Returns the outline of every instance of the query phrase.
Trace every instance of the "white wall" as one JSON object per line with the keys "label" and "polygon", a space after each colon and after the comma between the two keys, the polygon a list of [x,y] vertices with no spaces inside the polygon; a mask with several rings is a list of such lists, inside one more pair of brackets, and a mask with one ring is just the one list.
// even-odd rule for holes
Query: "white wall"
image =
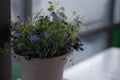
{"label": "white wall", "polygon": [[115,14],[114,17],[115,15],[114,20],[115,23],[119,23],[120,21],[120,0],[116,0],[116,1],[115,5],[116,3],[115,10]]}
{"label": "white wall", "polygon": [[[109,7],[108,3],[109,5],[109,0],[59,0],[60,2],[60,6],[64,6],[66,10],[66,11],[65,13],[69,16],[71,16],[71,14],[73,10],[77,11],[77,13],[83,16],[85,15],[85,19],[84,21],[88,23],[91,22],[101,20],[105,20],[107,18],[108,14]],[[49,7],[48,2],[49,1],[56,1],[54,0],[33,0],[33,14],[39,11],[41,8],[46,9]]]}

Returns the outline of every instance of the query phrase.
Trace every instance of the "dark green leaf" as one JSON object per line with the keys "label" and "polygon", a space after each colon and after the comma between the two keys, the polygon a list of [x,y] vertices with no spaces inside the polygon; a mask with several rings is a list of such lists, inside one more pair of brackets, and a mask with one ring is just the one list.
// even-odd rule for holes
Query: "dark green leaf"
{"label": "dark green leaf", "polygon": [[52,4],[54,4],[50,1],[47,3]]}
{"label": "dark green leaf", "polygon": [[54,10],[54,6],[52,4],[48,9],[49,11],[53,11]]}

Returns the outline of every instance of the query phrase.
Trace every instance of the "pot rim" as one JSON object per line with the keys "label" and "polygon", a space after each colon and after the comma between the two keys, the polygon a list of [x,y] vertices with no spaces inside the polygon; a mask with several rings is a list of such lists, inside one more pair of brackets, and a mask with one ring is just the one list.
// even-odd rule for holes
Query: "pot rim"
{"label": "pot rim", "polygon": [[[34,60],[39,60],[37,59],[42,60],[47,60],[59,58],[65,58],[70,54],[63,54],[65,55],[55,56],[57,57],[45,58],[32,58],[29,60],[27,61]],[[26,60],[28,60],[24,58],[26,57],[13,53],[14,58],[22,58]]]}

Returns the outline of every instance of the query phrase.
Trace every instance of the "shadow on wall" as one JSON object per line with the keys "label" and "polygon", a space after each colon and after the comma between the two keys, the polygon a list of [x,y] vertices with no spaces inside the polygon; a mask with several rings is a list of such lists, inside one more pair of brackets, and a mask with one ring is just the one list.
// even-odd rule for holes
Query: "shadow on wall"
{"label": "shadow on wall", "polygon": [[[10,23],[10,0],[4,1],[6,0],[1,0],[0,3],[0,12],[1,10],[0,15],[0,45],[3,45],[4,42],[9,40],[10,33],[9,29]],[[5,7],[4,8],[4,6],[5,6]]]}
{"label": "shadow on wall", "polygon": [[10,33],[9,35],[10,31],[9,33],[9,28],[4,26],[5,27],[1,27],[0,25],[0,44],[3,48],[4,43],[7,41],[9,41],[9,39]]}

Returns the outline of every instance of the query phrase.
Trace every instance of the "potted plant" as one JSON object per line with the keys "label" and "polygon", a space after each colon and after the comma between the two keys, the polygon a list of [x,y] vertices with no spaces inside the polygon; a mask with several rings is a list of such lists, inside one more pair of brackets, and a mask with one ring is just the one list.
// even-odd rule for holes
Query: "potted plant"
{"label": "potted plant", "polygon": [[2,43],[0,46],[0,79],[5,80],[11,80],[11,60],[10,49],[10,45],[9,47],[8,43]]}
{"label": "potted plant", "polygon": [[[64,13],[64,7],[60,7],[59,9],[55,9],[55,5],[56,6],[53,2],[47,2],[51,5],[50,6],[48,9],[49,14],[46,15],[41,11],[35,16],[33,20],[28,19],[27,21],[23,21],[21,17],[17,17],[19,18],[18,22],[14,25],[14,29],[12,33],[13,33],[12,38],[13,38],[12,42],[14,53],[15,58],[19,66],[21,72],[21,76],[22,80],[62,80],[62,78],[64,66],[67,61],[68,55],[72,53],[74,49],[77,50],[83,50],[82,45],[83,45],[80,41],[79,34],[80,30],[81,20],[79,16],[76,16],[76,18],[72,20],[71,21],[67,19],[67,17]],[[77,14],[75,13],[77,12],[73,11],[73,15]]]}

